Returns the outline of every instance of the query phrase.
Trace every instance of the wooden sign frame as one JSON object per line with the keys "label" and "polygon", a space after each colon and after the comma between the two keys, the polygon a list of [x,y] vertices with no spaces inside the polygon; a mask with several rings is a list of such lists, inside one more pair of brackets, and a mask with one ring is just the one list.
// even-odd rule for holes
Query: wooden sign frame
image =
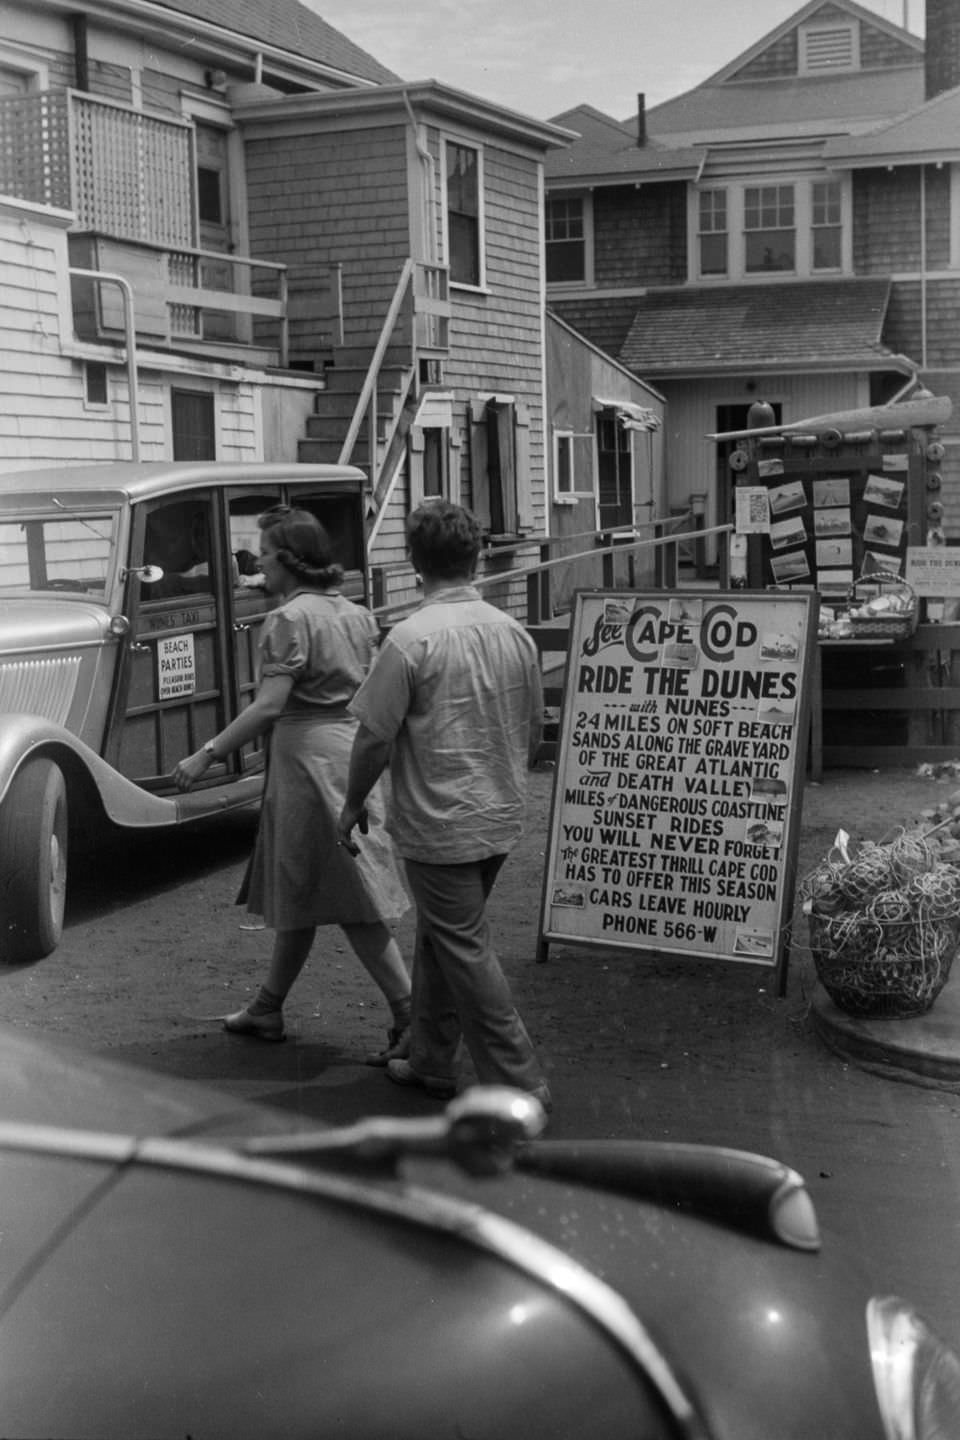
{"label": "wooden sign frame", "polygon": [[784,993],[810,718],[810,686],[817,635],[818,596],[812,592],[628,592],[611,590],[576,592],[567,658],[541,908],[540,959],[550,943],[625,948],[775,968]]}

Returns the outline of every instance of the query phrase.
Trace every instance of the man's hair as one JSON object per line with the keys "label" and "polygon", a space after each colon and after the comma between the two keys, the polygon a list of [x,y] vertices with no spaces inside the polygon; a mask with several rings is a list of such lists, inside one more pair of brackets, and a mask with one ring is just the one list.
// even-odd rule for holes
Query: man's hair
{"label": "man's hair", "polygon": [[481,526],[475,516],[463,507],[444,500],[432,500],[421,505],[409,515],[406,528],[407,540],[414,568],[426,578],[447,579],[469,578],[473,575],[481,544]]}

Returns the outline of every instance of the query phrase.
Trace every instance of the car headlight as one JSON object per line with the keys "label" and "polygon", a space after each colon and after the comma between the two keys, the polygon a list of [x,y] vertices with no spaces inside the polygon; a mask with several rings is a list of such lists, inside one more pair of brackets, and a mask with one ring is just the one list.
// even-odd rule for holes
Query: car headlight
{"label": "car headlight", "polygon": [[960,1360],[910,1305],[896,1297],[871,1298],[867,1306],[867,1327],[871,1361],[879,1405],[887,1440],[951,1440],[960,1434]]}

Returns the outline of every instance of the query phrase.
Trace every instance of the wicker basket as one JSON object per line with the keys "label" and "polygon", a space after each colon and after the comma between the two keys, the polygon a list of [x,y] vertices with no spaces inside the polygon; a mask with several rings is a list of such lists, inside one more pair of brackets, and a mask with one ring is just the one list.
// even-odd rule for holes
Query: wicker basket
{"label": "wicker basket", "polygon": [[931,1008],[947,981],[960,939],[960,918],[954,915],[919,921],[902,919],[886,923],[860,913],[846,911],[831,915],[809,914],[810,941],[818,980],[838,1008],[856,1016],[897,1019],[924,1014]]}
{"label": "wicker basket", "polygon": [[867,597],[861,593],[868,583],[874,593],[896,595],[907,603],[907,608],[896,613],[878,615],[870,617],[858,617],[851,612],[847,617],[853,639],[885,639],[896,641],[910,639],[917,627],[919,606],[917,597],[912,587],[900,576],[878,571],[856,583],[851,603],[861,605]]}

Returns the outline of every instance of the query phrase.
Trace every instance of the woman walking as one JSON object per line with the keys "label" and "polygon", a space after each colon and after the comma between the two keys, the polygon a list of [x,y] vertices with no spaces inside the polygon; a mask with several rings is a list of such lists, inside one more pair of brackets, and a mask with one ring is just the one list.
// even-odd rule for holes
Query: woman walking
{"label": "woman walking", "polygon": [[392,1015],[386,1050],[367,1059],[375,1065],[406,1055],[409,1046],[410,980],[398,945],[386,923],[402,914],[409,905],[378,802],[370,812],[369,831],[356,857],[337,843],[337,820],[344,801],[348,761],[356,725],[345,708],[371,665],[379,634],[373,616],[341,595],[342,568],[334,563],[327,532],[311,513],[280,506],[261,517],[260,564],[267,588],[281,603],[264,621],[260,645],[260,678],[255,700],[227,727],[176,766],[173,777],[179,789],[188,791],[210,765],[269,731],[269,764],[246,902],[276,933],[268,974],[253,1002],[223,1020],[231,1033],[273,1041],[284,1039],[283,1005],[310,952],[318,925],[339,924],[359,959],[387,999]]}

